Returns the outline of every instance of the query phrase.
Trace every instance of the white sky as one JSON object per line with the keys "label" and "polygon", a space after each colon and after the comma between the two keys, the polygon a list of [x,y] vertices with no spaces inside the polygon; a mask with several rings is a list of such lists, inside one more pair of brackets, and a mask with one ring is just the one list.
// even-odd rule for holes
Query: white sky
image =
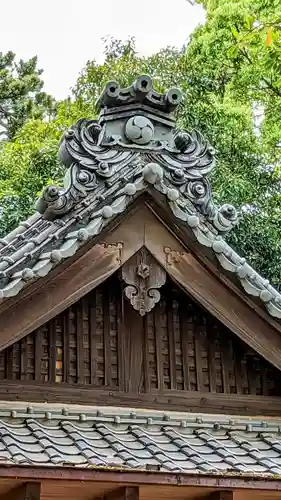
{"label": "white sky", "polygon": [[101,63],[103,56],[103,47],[101,39],[108,34],[116,38],[126,40],[130,35],[136,38],[137,50],[144,55],[154,52],[167,45],[182,46],[197,24],[204,21],[203,9],[199,6],[191,6],[187,0],[13,0],[7,1],[1,0],[0,51],[5,52],[11,50],[15,52],[17,57],[26,59],[35,55],[39,56],[39,67],[44,69],[43,78],[45,82],[45,89],[57,98],[65,98],[74,84],[86,61],[95,59]]}

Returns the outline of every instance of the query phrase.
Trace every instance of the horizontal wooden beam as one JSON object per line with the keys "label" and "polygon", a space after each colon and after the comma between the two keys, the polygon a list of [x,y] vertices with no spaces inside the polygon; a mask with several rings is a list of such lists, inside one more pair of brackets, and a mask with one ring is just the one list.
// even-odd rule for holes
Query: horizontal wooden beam
{"label": "horizontal wooden beam", "polygon": [[0,496],[0,500],[40,500],[41,484],[40,482],[27,482],[27,483],[13,489],[3,495]]}
{"label": "horizontal wooden beam", "polygon": [[230,490],[239,488],[243,489],[275,491],[281,491],[281,478],[277,480],[275,476],[260,479],[247,476],[234,476],[186,474],[159,473],[141,471],[109,470],[82,469],[76,468],[58,467],[4,466],[0,466],[0,478],[15,478],[28,481],[40,480],[41,482],[47,480],[87,481],[109,483],[116,486],[132,486],[153,485],[188,486],[206,487]]}
{"label": "horizontal wooden beam", "polygon": [[120,391],[115,387],[104,390],[94,389],[84,385],[44,384],[33,381],[25,382],[0,380],[0,401],[20,401],[58,403],[66,404],[70,401],[74,404],[104,405],[105,400],[108,406],[116,406],[130,408],[139,408],[163,410],[190,412],[213,413],[219,413],[237,415],[245,415],[281,416],[281,397],[255,396],[251,395],[229,394],[212,393],[204,392],[167,390],[163,391],[153,390],[149,393],[128,393]]}

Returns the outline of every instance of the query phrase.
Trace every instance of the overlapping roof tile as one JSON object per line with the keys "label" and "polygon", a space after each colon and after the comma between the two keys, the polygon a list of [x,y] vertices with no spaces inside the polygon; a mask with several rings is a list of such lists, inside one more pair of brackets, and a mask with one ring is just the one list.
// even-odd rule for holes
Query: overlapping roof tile
{"label": "overlapping roof tile", "polygon": [[158,413],[160,412],[123,410],[112,408],[108,410],[88,409],[82,413],[78,410],[72,411],[49,406],[42,408],[23,408],[15,410],[0,409],[0,463],[45,466],[112,467],[119,469],[140,470],[156,470],[160,472],[167,472],[201,474],[244,474],[250,476],[275,476],[281,474],[281,419],[278,423],[271,420],[261,421],[250,419],[208,416],[191,416],[186,414]]}
{"label": "overlapping roof tile", "polygon": [[0,299],[17,295],[24,287],[47,274],[63,260],[74,255],[81,246],[100,233],[118,214],[123,213],[135,198],[146,191],[153,195],[161,196],[178,221],[187,226],[200,244],[211,249],[223,269],[239,280],[246,293],[261,300],[271,316],[281,319],[281,295],[226,243],[224,235],[237,224],[237,212],[231,205],[224,205],[218,208],[213,202],[211,189],[207,176],[214,166],[214,150],[199,132],[174,131],[175,121],[172,112],[182,98],[177,88],[160,95],[153,90],[151,78],[142,75],[132,86],[121,90],[115,82],[110,82],[105,88],[99,101],[101,112],[99,120],[81,120],[66,132],[60,147],[60,158],[67,168],[64,188],[49,186],[43,192],[37,206],[40,213],[33,216],[0,241]]}

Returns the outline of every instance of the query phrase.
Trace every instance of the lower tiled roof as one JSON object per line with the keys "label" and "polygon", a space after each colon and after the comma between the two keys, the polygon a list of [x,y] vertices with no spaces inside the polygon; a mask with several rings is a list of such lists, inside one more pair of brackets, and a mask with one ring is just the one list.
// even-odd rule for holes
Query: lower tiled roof
{"label": "lower tiled roof", "polygon": [[167,472],[207,474],[244,474],[258,476],[281,474],[281,420],[276,422],[269,419],[262,421],[247,419],[210,416],[199,416],[169,413],[164,414],[138,410],[134,411],[115,408],[107,409],[88,409],[81,413],[81,409],[70,410],[65,408],[52,407],[48,406],[34,408],[0,409],[0,463],[45,466],[111,467],[123,469],[152,470]]}

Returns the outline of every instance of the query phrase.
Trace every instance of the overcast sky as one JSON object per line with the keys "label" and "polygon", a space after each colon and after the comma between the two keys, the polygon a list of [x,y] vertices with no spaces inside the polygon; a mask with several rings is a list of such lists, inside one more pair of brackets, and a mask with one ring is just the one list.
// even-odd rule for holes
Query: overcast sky
{"label": "overcast sky", "polygon": [[87,60],[93,60],[102,61],[103,53],[102,38],[108,34],[119,39],[127,39],[130,35],[136,38],[137,50],[144,55],[154,52],[167,45],[182,46],[192,31],[199,23],[204,21],[203,9],[199,6],[191,6],[187,0],[40,0],[11,0],[1,2],[0,51],[5,52],[12,49],[20,58],[28,58],[38,54],[40,67],[44,70],[45,89],[57,98],[63,98],[68,95],[70,87],[74,85],[77,77]]}

